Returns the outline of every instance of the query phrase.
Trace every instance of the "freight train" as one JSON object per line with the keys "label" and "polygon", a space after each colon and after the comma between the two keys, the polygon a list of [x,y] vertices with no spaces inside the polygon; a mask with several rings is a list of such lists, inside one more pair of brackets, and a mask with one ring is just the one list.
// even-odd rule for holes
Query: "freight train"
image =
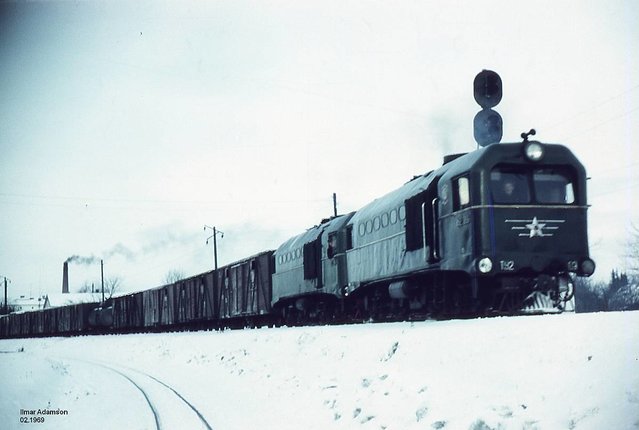
{"label": "freight train", "polygon": [[402,186],[354,212],[332,217],[283,243],[276,250],[266,251],[232,264],[167,285],[113,298],[102,304],[84,304],[9,315],[0,319],[0,337],[14,337],[177,330],[268,324],[298,324],[486,315],[549,307],[559,311],[574,294],[574,276],[591,276],[596,267],[588,251],[586,181],[585,168],[566,146],[530,141],[525,133],[522,142],[488,145],[469,153],[447,156],[439,168],[415,177]]}

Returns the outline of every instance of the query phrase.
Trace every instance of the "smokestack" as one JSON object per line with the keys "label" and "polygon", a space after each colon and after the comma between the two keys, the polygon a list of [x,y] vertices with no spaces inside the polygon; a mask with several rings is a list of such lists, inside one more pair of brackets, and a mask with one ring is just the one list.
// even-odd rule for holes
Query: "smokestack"
{"label": "smokestack", "polygon": [[63,272],[62,289],[62,293],[64,294],[69,293],[68,276],[68,262],[65,261],[63,265]]}

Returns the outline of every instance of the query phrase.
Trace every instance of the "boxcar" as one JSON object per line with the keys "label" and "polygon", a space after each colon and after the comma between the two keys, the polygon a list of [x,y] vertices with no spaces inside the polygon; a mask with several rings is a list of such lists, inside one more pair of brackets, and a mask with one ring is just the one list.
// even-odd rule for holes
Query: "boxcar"
{"label": "boxcar", "polygon": [[155,288],[153,289],[142,291],[143,301],[144,317],[143,324],[145,328],[151,328],[156,327],[160,325],[160,302],[159,298],[160,288]]}
{"label": "boxcar", "polygon": [[143,294],[141,291],[136,293],[115,297],[112,299],[113,325],[114,329],[118,331],[133,331],[142,328],[144,325],[144,317]]}
{"label": "boxcar", "polygon": [[35,330],[36,334],[41,335],[51,335],[56,333],[57,328],[58,324],[57,317],[57,312],[55,308],[47,308],[49,309],[44,309],[36,313],[36,319]]}
{"label": "boxcar", "polygon": [[9,317],[6,315],[0,315],[0,338],[6,338],[8,337]]}
{"label": "boxcar", "polygon": [[70,322],[69,331],[70,334],[77,334],[82,332],[86,332],[89,326],[88,322],[90,311],[100,304],[96,303],[80,303],[69,307]]}
{"label": "boxcar", "polygon": [[38,312],[22,312],[24,313],[14,314],[17,316],[14,320],[14,324],[12,328],[12,334],[19,337],[28,336],[35,330],[36,325],[38,318]]}
{"label": "boxcar", "polygon": [[153,329],[171,325],[175,323],[175,292],[176,284],[171,284],[149,290],[143,292],[144,322],[144,327],[148,329]]}
{"label": "boxcar", "polygon": [[215,319],[215,299],[213,286],[214,276],[213,272],[208,272],[182,280],[176,283],[174,291],[175,309],[174,320],[176,324],[181,325],[193,324],[194,325],[203,325]]}
{"label": "boxcar", "polygon": [[218,307],[217,316],[221,320],[270,314],[271,309],[272,289],[271,276],[274,268],[273,251],[267,251],[223,267],[218,270],[215,289]]}
{"label": "boxcar", "polygon": [[51,321],[52,326],[48,329],[47,334],[57,334],[68,335],[75,334],[86,331],[89,325],[89,317],[90,311],[99,305],[98,303],[79,303],[76,304],[52,308],[45,310],[54,315]]}
{"label": "boxcar", "polygon": [[65,334],[71,331],[71,310],[72,306],[63,306],[59,307],[51,308],[50,312],[56,316],[53,319],[51,330],[50,334]]}

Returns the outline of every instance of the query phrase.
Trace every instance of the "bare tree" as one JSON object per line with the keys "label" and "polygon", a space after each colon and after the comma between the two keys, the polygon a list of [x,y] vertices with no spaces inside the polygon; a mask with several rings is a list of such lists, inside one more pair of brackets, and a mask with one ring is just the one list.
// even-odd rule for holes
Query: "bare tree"
{"label": "bare tree", "polygon": [[627,267],[629,272],[635,276],[639,276],[639,229],[636,225],[632,224],[630,229],[629,238],[626,245],[626,249]]}
{"label": "bare tree", "polygon": [[186,278],[186,276],[184,272],[180,270],[175,269],[171,269],[173,270],[168,271],[164,279],[165,284],[172,284]]}
{"label": "bare tree", "polygon": [[613,269],[609,283],[601,281],[596,282],[586,278],[578,278],[575,291],[576,305],[576,312],[591,312],[606,311],[635,310],[639,309],[639,285],[634,281],[625,273]]}
{"label": "bare tree", "polygon": [[[106,278],[104,280],[104,295],[105,299],[110,299],[117,292],[121,291],[122,287],[122,278],[118,276]],[[97,286],[94,282],[85,281],[84,285],[77,291],[83,293],[96,293],[101,294],[101,282]]]}
{"label": "bare tree", "polygon": [[[118,276],[106,278],[104,280],[104,295],[106,300],[112,298],[115,293],[121,291],[122,287],[122,278]],[[100,292],[101,287],[99,287],[97,292]]]}
{"label": "bare tree", "polygon": [[93,293],[95,289],[95,287],[93,283],[89,283],[87,280],[82,287],[77,291],[80,293]]}
{"label": "bare tree", "polygon": [[601,293],[607,288],[605,282],[596,282],[589,278],[582,278],[580,277],[576,279],[575,292],[575,309],[577,313],[590,312],[597,312],[605,309],[605,304]]}

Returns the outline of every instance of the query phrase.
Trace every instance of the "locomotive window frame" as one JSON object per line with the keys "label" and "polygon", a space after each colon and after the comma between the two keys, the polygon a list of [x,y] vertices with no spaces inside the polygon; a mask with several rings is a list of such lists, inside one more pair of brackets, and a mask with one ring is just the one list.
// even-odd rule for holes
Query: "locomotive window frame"
{"label": "locomotive window frame", "polygon": [[470,181],[468,172],[465,174],[453,179],[453,185],[454,189],[453,198],[453,212],[468,208],[471,204]]}
{"label": "locomotive window frame", "polygon": [[533,202],[531,189],[530,170],[522,166],[511,166],[497,165],[490,171],[489,178],[489,185],[490,195],[493,203],[502,204],[529,204]]}
{"label": "locomotive window frame", "polygon": [[564,205],[569,206],[577,203],[577,176],[571,166],[551,166],[537,167],[517,165],[508,165],[500,164],[493,167],[489,173],[489,182],[487,186],[490,198],[490,204],[527,205],[533,204],[544,205]]}
{"label": "locomotive window frame", "polygon": [[395,208],[393,208],[390,213],[390,224],[393,225],[397,223],[398,219],[397,209]]}
{"label": "locomotive window frame", "polygon": [[370,219],[369,218],[366,222],[366,233],[370,234],[371,233],[373,232],[373,221]]}
{"label": "locomotive window frame", "polygon": [[335,255],[337,251],[337,232],[332,232],[328,234],[327,243],[326,254],[327,258],[332,259]]}
{"label": "locomotive window frame", "polygon": [[[575,203],[575,189],[573,177],[565,168],[544,167],[532,170],[533,184],[536,201],[542,204],[551,204],[570,205]],[[546,185],[542,189],[542,184]]]}
{"label": "locomotive window frame", "polygon": [[386,228],[389,225],[390,219],[389,220],[390,217],[388,212],[384,212],[381,216],[381,226],[382,228]]}
{"label": "locomotive window frame", "polygon": [[378,231],[380,229],[381,225],[381,219],[379,216],[375,216],[373,220],[373,229],[374,231]]}
{"label": "locomotive window frame", "polygon": [[365,222],[361,222],[358,227],[358,233],[360,237],[363,237],[365,235],[366,231],[366,229]]}

